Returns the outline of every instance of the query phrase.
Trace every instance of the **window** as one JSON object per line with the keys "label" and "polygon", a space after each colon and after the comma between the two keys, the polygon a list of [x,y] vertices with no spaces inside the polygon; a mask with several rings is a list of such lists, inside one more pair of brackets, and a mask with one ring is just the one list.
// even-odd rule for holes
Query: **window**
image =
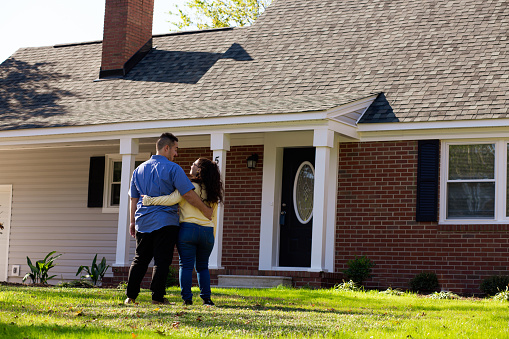
{"label": "window", "polygon": [[442,168],[441,208],[440,221],[444,223],[458,223],[465,224],[507,222],[509,214],[508,198],[509,190],[507,177],[508,173],[507,161],[509,150],[508,141],[501,140],[494,142],[444,143],[442,149],[442,164],[446,164]]}
{"label": "window", "polygon": [[[106,158],[105,177],[104,186],[103,212],[117,212],[120,201],[120,194],[122,170],[122,161],[120,155],[116,154],[117,155],[107,155]],[[135,167],[137,167],[142,163],[150,158],[150,154],[140,154],[136,156]]]}

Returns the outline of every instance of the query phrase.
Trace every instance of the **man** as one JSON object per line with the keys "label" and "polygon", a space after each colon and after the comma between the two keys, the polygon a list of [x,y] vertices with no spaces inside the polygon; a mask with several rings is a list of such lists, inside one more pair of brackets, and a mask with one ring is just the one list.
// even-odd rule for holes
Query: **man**
{"label": "man", "polygon": [[156,144],[156,154],[133,171],[129,194],[131,198],[130,209],[130,233],[136,240],[136,252],[130,269],[125,304],[134,303],[139,293],[141,283],[150,262],[154,258],[154,263],[151,286],[153,304],[167,304],[167,299],[165,297],[166,281],[170,265],[172,261],[174,248],[178,238],[179,226],[178,205],[170,206],[143,206],[140,199],[142,195],[158,196],[171,194],[176,188],[188,202],[197,208],[208,218],[212,219],[212,209],[206,206],[194,191],[194,187],[180,166],[172,161],[178,154],[178,138],[170,133],[162,133]]}

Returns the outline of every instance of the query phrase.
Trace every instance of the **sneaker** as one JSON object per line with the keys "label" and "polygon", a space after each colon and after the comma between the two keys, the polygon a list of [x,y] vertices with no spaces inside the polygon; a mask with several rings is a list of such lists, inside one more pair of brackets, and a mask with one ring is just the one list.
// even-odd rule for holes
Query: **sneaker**
{"label": "sneaker", "polygon": [[183,302],[183,306],[189,306],[193,304],[193,301],[191,300],[184,300]]}
{"label": "sneaker", "polygon": [[164,297],[162,301],[156,300],[152,300],[152,304],[161,305],[168,305],[169,303],[169,301],[165,298]]}
{"label": "sneaker", "polygon": [[127,305],[132,304],[136,304],[135,299],[131,298],[129,298],[129,297],[125,299],[124,304]]}
{"label": "sneaker", "polygon": [[203,305],[215,306],[213,305],[215,305],[212,301],[211,299],[204,299],[203,301]]}

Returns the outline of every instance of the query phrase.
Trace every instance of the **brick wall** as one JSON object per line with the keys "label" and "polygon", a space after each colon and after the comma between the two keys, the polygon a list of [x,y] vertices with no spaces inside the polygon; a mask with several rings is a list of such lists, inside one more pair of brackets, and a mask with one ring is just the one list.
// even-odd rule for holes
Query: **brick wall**
{"label": "brick wall", "polygon": [[509,234],[507,225],[468,225],[439,225],[435,222],[415,222],[417,159],[417,142],[344,143],[340,145],[339,156],[339,173],[336,246],[336,272],[346,269],[346,262],[356,256],[365,255],[375,263],[374,276],[367,282],[367,286],[382,289],[390,286],[394,288],[409,288],[409,281],[417,274],[423,271],[432,271],[436,273],[442,288],[463,294],[480,293],[479,286],[482,280],[492,274],[507,273],[509,266]]}

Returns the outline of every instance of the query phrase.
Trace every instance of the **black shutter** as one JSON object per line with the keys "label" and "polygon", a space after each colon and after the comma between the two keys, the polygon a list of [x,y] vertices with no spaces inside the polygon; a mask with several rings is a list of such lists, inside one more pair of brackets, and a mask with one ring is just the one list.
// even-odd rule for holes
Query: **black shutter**
{"label": "black shutter", "polygon": [[103,200],[105,168],[105,156],[99,156],[97,157],[91,157],[90,160],[89,181],[88,192],[88,207],[103,207]]}
{"label": "black shutter", "polygon": [[438,213],[438,196],[439,174],[439,140],[420,140],[418,143],[418,156],[417,191],[416,221],[437,221]]}

